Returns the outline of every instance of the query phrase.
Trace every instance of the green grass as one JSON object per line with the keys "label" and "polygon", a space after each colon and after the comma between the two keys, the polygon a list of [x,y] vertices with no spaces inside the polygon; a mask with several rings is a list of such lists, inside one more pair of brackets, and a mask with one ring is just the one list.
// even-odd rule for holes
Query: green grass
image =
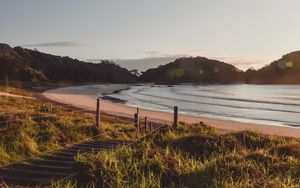
{"label": "green grass", "polygon": [[300,183],[300,144],[299,140],[295,139],[263,135],[250,132],[223,133],[202,124],[189,125],[185,124],[175,129],[171,128],[164,128],[159,132],[134,146],[122,150],[118,152],[115,150],[89,154],[81,154],[77,156],[78,167],[82,172],[77,179],[77,186],[81,186],[92,185],[96,187],[217,187],[299,187]]}
{"label": "green grass", "polygon": [[[37,100],[16,98],[10,97],[0,96],[0,122],[6,122],[4,123],[0,123],[0,166],[4,165],[46,152],[58,149],[72,143],[77,142],[101,133],[108,133],[104,136],[102,136],[98,139],[131,139],[136,136],[132,133],[134,130],[133,125],[128,122],[108,117],[103,115],[102,120],[101,128],[97,128],[95,125],[95,115],[90,113],[77,112],[73,112],[74,110],[67,109],[51,104],[41,102]],[[17,91],[26,95],[30,95],[31,94],[23,90],[11,88],[7,88],[7,91]]]}
{"label": "green grass", "polygon": [[[296,139],[273,136],[268,136],[251,132],[224,133],[203,124],[195,124],[191,125],[182,123],[176,128],[166,127],[130,147],[85,154],[80,154],[76,157],[77,165],[80,174],[64,182],[53,182],[53,187],[167,187],[300,187],[300,141]],[[50,104],[44,103],[37,100],[13,98],[9,97],[0,97],[0,122],[7,121],[9,122],[0,124],[0,165],[4,165],[52,150],[61,148],[68,144],[90,137],[102,132],[107,133],[99,139],[133,139],[138,138],[132,123],[113,117],[103,115],[100,129],[96,128],[94,114],[77,112]],[[43,118],[34,118],[38,116],[48,116]],[[24,94],[29,95],[31,94],[21,90]],[[10,91],[15,91],[11,87]],[[21,121],[12,121],[17,119]]]}

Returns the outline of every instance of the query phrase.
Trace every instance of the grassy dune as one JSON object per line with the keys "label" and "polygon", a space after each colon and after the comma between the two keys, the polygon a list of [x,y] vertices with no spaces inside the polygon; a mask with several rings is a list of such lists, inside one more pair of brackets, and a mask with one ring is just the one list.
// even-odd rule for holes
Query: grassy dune
{"label": "grassy dune", "polygon": [[[128,122],[106,116],[102,116],[102,121],[101,129],[95,128],[95,118],[94,114],[81,112],[74,112],[74,110],[67,109],[50,104],[41,102],[37,100],[8,97],[0,96],[0,165],[5,165],[35,155],[52,150],[58,149],[69,144],[88,138],[103,132],[108,133],[98,138],[100,139],[130,139],[134,137],[134,126]],[[30,96],[30,93],[23,90],[11,88],[2,88],[3,91],[8,91],[11,93],[20,94]]]}
{"label": "grassy dune", "polygon": [[[75,179],[71,179],[66,182],[55,182],[52,187],[181,187],[300,187],[300,141],[296,139],[262,135],[257,133],[247,132],[224,133],[203,124],[181,124],[176,128],[166,127],[130,147],[85,154],[80,154],[76,157],[77,167],[81,172]],[[95,128],[94,115],[89,113],[77,112],[50,104],[44,103],[37,100],[6,97],[0,97],[0,136],[0,166],[51,150],[60,148],[68,144],[93,136],[102,132],[108,133],[100,139],[133,139],[137,138],[134,127],[131,123],[116,117],[102,116],[102,122],[101,129]],[[10,92],[31,96],[25,91],[6,87]]]}
{"label": "grassy dune", "polygon": [[127,148],[118,152],[114,151],[107,151],[98,153],[77,155],[78,168],[83,172],[77,182],[69,182],[69,186],[87,186],[85,185],[100,187],[299,187],[300,183],[300,144],[299,140],[294,139],[263,135],[250,132],[227,133],[225,134],[202,124],[197,124],[193,125],[181,125],[175,129],[165,127],[159,132],[133,147]]}

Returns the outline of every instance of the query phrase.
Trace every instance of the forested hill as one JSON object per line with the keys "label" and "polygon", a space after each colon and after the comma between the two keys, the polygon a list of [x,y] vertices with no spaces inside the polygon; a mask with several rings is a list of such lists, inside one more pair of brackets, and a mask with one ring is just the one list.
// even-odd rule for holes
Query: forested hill
{"label": "forested hill", "polygon": [[300,51],[295,51],[283,56],[280,59],[273,62],[271,64],[264,67],[258,70],[255,70],[251,69],[247,70],[245,74],[246,79],[246,83],[253,84],[300,84]]}
{"label": "forested hill", "polygon": [[300,84],[300,51],[295,51],[283,56],[281,58],[262,68],[257,70],[253,69],[249,69],[245,72],[238,69],[232,65],[215,60],[208,59],[204,57],[196,57],[182,58],[175,60],[175,61],[159,67],[147,70],[141,75],[140,80],[144,82],[153,82],[165,84],[190,83],[207,84],[232,84],[236,83],[257,84]]}
{"label": "forested hill", "polygon": [[136,81],[137,77],[128,70],[110,62],[104,62],[96,64],[94,63],[89,63],[66,57],[57,56],[48,54],[33,50],[26,49],[19,47],[12,48],[6,44],[0,44],[0,80],[12,80],[32,82],[55,82],[53,83],[62,82],[72,83],[95,82],[127,83],[131,83]]}
{"label": "forested hill", "polygon": [[208,59],[204,57],[190,57],[188,58],[182,58],[175,60],[175,61],[159,67],[145,71],[140,77],[141,81],[147,82],[166,83],[170,84],[183,83],[215,84],[217,83],[222,84],[239,83],[244,82],[244,73],[232,65],[222,62],[215,60]]}
{"label": "forested hill", "polygon": [[233,84],[237,83],[260,84],[300,84],[300,51],[293,52],[288,54],[266,66],[258,70],[250,69],[244,72],[229,64],[223,62],[202,57],[190,57],[180,58],[171,63],[147,70],[139,78],[135,73],[105,60],[101,63],[93,63],[85,62],[70,58],[52,55],[33,50],[18,47],[12,48],[9,45],[0,43],[0,81],[20,81],[34,83],[40,83],[44,82],[51,83],[99,83],[103,82],[116,83],[153,82],[164,84],[192,83],[201,84]]}

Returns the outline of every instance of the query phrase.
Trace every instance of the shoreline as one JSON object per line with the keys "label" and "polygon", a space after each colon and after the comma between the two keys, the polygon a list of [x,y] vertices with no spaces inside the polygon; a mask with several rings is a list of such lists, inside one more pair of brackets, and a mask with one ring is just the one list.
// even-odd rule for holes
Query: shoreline
{"label": "shoreline", "polygon": [[[218,129],[224,131],[236,132],[237,131],[251,131],[260,133],[265,134],[281,136],[300,138],[300,129],[293,127],[274,126],[270,125],[250,123],[244,122],[240,122],[228,120],[222,120],[199,117],[191,116],[189,115],[179,114],[179,121],[187,123],[197,123],[202,122],[210,126]],[[85,93],[79,92],[78,87],[68,87],[66,88],[59,88],[51,90],[48,90],[41,94],[44,98],[44,100],[48,100],[56,102],[59,104],[68,104],[73,106],[76,108],[88,110],[93,111],[95,110],[97,96],[89,92]],[[135,107],[128,106],[123,104],[116,100],[115,101],[105,97],[105,94],[117,92],[128,89],[129,85],[119,85],[107,84],[102,88],[101,95],[104,99],[101,100],[100,105],[101,111],[109,115],[131,118],[136,111]],[[173,114],[169,112],[164,112],[140,108],[140,116],[143,117],[147,116],[149,120],[161,123],[171,123],[173,120]],[[94,85],[90,85],[86,86],[80,86],[82,87],[86,87],[92,90]],[[65,91],[74,89],[74,93],[67,92]]]}

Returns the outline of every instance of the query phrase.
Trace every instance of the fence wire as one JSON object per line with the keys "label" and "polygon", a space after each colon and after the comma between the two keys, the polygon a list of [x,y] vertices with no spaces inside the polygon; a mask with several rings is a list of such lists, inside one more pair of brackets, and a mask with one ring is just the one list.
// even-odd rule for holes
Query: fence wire
{"label": "fence wire", "polygon": [[[162,124],[154,122],[148,122],[150,123],[158,125],[158,127],[153,129],[153,130],[146,134],[142,136],[138,139],[133,141],[128,144],[127,144],[113,152],[113,154],[114,154],[118,153],[127,148],[139,142],[145,138],[151,135],[162,128],[163,127],[167,126],[167,124]],[[61,183],[75,176],[80,173],[80,171],[76,171],[78,172],[73,173],[68,176],[58,180],[56,183]]]}

